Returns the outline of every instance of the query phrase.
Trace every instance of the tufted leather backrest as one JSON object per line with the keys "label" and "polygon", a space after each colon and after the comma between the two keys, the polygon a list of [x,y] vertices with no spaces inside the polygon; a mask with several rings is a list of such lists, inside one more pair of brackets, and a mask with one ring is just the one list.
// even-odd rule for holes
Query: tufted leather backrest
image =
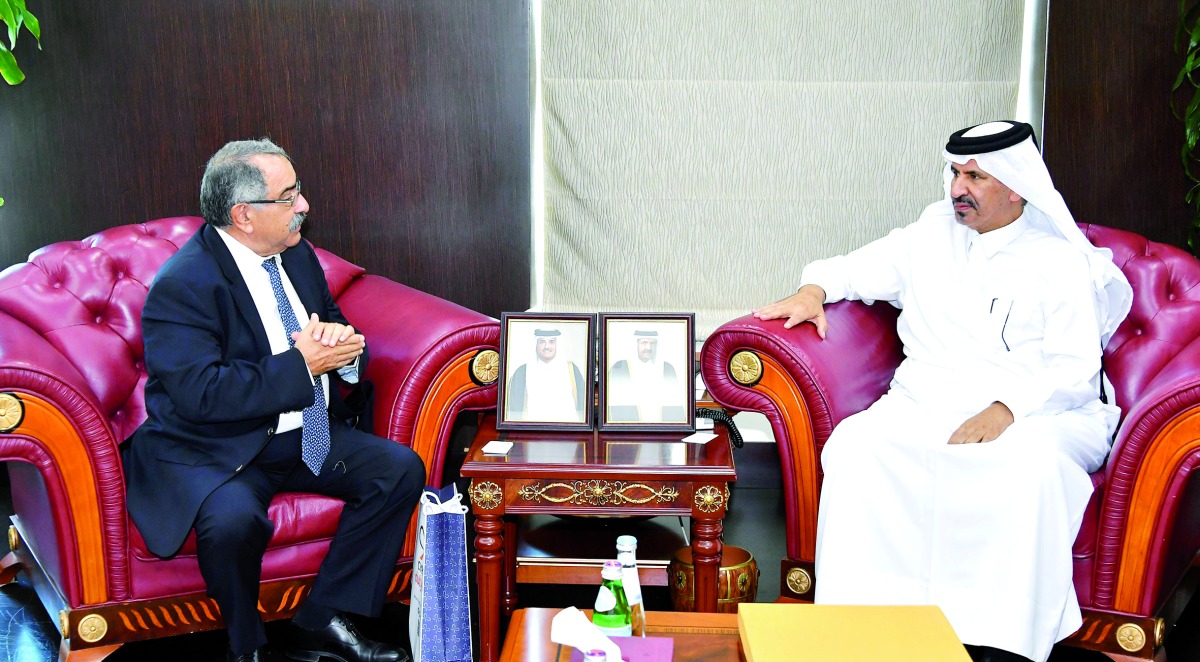
{"label": "tufted leather backrest", "polygon": [[[0,272],[0,316],[11,317],[39,334],[47,343],[25,353],[22,358],[33,369],[62,364],[61,357],[77,370],[78,375],[57,375],[63,379],[83,380],[84,384],[75,386],[93,397],[108,420],[116,442],[125,439],[145,420],[144,385],[146,379],[140,319],[148,289],[161,265],[192,237],[204,221],[197,217],[175,217],[107,229],[80,241],[54,243],[30,254],[29,260]],[[335,298],[364,270],[318,248],[317,253],[328,279]],[[50,351],[62,356],[43,356]]]}
{"label": "tufted leather backrest", "polygon": [[1105,349],[1105,369],[1115,388],[1118,404],[1132,402],[1142,390],[1178,352],[1200,336],[1200,261],[1182,249],[1150,241],[1131,232],[1096,225],[1078,224],[1093,245],[1112,249],[1114,261],[1127,277],[1133,290],[1132,309]]}

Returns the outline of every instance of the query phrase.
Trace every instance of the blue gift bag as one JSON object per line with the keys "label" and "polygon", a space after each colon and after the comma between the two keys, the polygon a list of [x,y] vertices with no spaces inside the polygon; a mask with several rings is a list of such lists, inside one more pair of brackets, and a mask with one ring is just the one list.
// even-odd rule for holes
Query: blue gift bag
{"label": "blue gift bag", "polygon": [[414,662],[469,662],[472,656],[466,536],[466,514],[468,510],[455,486],[451,484],[443,488],[426,487],[420,501],[413,574],[409,630]]}

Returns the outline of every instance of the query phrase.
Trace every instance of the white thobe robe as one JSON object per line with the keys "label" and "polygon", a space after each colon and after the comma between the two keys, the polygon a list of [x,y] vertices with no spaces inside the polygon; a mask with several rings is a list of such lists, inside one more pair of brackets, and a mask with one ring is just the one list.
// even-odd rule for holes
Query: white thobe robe
{"label": "white thobe robe", "polygon": [[565,422],[578,422],[583,420],[582,414],[576,409],[579,395],[575,379],[576,370],[572,363],[557,357],[549,362],[536,359],[526,365],[526,399],[524,407],[524,419],[532,421]]}
{"label": "white thobe robe", "polygon": [[[888,301],[902,310],[896,326],[906,354],[885,396],[864,412],[846,419],[834,430],[822,453],[824,476],[818,519],[816,602],[844,604],[935,604],[943,610],[963,643],[996,647],[1045,661],[1055,641],[1071,634],[1082,622],[1072,582],[1072,546],[1093,488],[1088,474],[1103,464],[1119,410],[1099,401],[1100,336],[1087,260],[1075,246],[1020,219],[1007,226],[981,235],[957,223],[945,202],[931,205],[917,222],[847,255],[811,263],[801,280],[825,288],[827,303],[848,299]],[[998,400],[1012,411],[1015,421],[997,440],[981,444],[947,445],[948,439],[961,423]]]}
{"label": "white thobe robe", "polygon": [[676,370],[672,364],[656,360],[642,361],[634,357],[628,360],[618,362],[609,373],[608,390],[609,394],[608,403],[610,420],[624,422],[624,418],[636,413],[635,421],[645,423],[686,422],[686,392],[680,389]]}

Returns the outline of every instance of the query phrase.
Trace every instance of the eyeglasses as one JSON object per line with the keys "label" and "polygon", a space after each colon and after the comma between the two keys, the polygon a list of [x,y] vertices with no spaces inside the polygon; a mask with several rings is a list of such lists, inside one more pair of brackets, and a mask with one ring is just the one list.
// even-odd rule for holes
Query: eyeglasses
{"label": "eyeglasses", "polygon": [[285,204],[291,207],[299,197],[301,192],[301,185],[300,180],[297,179],[294,192],[289,198],[266,200],[256,200],[242,201],[243,203],[250,204]]}

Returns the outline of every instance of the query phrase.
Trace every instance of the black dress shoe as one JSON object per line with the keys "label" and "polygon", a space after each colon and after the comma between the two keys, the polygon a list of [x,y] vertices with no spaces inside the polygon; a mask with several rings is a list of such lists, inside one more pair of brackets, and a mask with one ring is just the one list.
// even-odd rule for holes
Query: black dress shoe
{"label": "black dress shoe", "polygon": [[292,623],[289,628],[291,637],[284,652],[289,658],[306,662],[316,662],[323,657],[342,662],[411,662],[411,658],[405,650],[365,638],[353,623],[339,614],[325,627],[315,630],[308,630]]}
{"label": "black dress shoe", "polygon": [[227,649],[227,662],[266,662],[268,659],[265,646],[249,653],[238,655]]}

